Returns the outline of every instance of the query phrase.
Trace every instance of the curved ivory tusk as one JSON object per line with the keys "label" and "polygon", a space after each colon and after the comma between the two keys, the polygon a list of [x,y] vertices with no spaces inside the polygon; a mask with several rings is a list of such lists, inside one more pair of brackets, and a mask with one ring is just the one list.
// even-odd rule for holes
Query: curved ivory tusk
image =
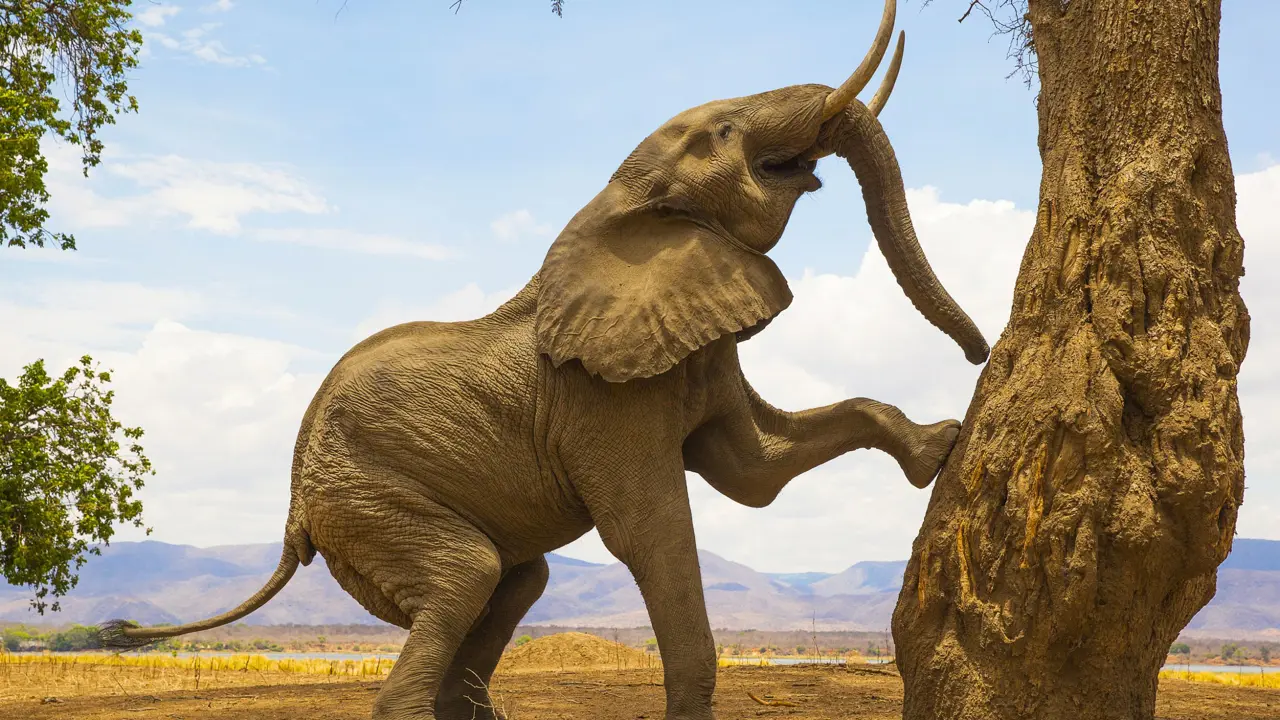
{"label": "curved ivory tusk", "polygon": [[824,122],[834,116],[850,103],[865,86],[874,73],[888,47],[896,15],[896,0],[887,0],[881,22],[872,46],[859,66],[847,80],[826,98],[821,118]]}
{"label": "curved ivory tusk", "polygon": [[888,69],[879,87],[867,106],[874,115],[878,115],[887,102],[895,84],[899,71],[902,59],[905,40],[905,31],[899,33],[898,41]]}

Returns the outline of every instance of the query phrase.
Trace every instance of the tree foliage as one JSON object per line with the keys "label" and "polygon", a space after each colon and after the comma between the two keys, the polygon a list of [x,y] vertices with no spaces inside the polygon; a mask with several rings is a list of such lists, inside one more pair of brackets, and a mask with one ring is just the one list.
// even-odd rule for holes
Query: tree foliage
{"label": "tree foliage", "polygon": [[37,628],[19,626],[6,628],[0,635],[0,642],[6,651],[15,652],[25,649],[43,649],[61,652],[69,652],[101,649],[102,645],[98,633],[98,627],[73,624],[67,629],[42,632]]}
{"label": "tree foliage", "polygon": [[[125,74],[136,65],[142,37],[138,30],[128,28],[131,0],[0,0],[0,245],[21,247],[53,245],[74,250],[74,239],[70,234],[50,232],[44,227],[49,215],[44,206],[49,197],[44,180],[49,167],[39,145],[42,138],[49,132],[81,148],[84,174],[99,163],[103,145],[97,134],[102,126],[114,123],[116,114],[137,110],[136,99],[127,93]],[[68,105],[60,101],[57,94],[65,95]]]}
{"label": "tree foliage", "polygon": [[[100,555],[96,542],[109,542],[116,522],[129,522],[141,528],[142,503],[133,496],[153,470],[139,443],[143,430],[124,426],[112,416],[113,391],[105,389],[111,378],[109,372],[97,370],[91,358],[86,356],[56,379],[47,374],[42,360],[27,366],[15,386],[0,378],[0,575],[13,584],[33,586],[35,593],[32,605],[41,615],[48,605],[47,596],[61,597],[78,583],[77,572],[89,554]],[[52,610],[60,609],[54,600]]]}

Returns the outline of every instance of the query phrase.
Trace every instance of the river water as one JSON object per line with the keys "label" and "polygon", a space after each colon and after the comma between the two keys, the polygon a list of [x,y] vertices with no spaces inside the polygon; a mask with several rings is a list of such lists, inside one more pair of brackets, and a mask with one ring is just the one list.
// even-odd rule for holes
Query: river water
{"label": "river water", "polygon": [[[845,658],[819,657],[770,657],[764,659],[768,664],[776,666],[785,665],[810,664],[845,664]],[[719,659],[726,663],[747,665],[760,664],[762,657],[747,657],[723,656]],[[868,664],[887,664],[891,660],[887,658],[866,658],[860,662]]]}

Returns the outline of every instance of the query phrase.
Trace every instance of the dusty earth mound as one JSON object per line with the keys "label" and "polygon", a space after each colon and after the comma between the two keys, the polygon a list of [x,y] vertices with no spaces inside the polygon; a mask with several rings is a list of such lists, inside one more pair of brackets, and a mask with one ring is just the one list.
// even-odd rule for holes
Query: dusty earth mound
{"label": "dusty earth mound", "polygon": [[498,667],[498,671],[545,670],[624,669],[655,668],[660,664],[657,658],[642,651],[592,635],[575,632],[567,632],[542,637],[505,653]]}

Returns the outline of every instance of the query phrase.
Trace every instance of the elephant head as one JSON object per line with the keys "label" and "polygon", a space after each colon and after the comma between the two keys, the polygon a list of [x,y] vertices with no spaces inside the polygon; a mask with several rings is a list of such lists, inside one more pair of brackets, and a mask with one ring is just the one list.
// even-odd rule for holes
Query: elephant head
{"label": "elephant head", "polygon": [[817,159],[833,153],[845,158],[860,182],[872,231],[902,289],[925,318],[954,339],[974,365],[985,361],[990,350],[979,330],[938,281],[919,245],[908,213],[904,185],[893,149],[876,117],[892,90],[901,60],[904,38],[901,34],[889,69],[869,105],[855,99],[882,60],[892,35],[896,2],[887,0],[880,28],[869,52],[850,78],[838,88],[815,84],[792,86],[745,97],[710,102],[678,114],[641,142],[613,175],[605,188],[572,219],[551,246],[539,274],[537,329],[539,348],[556,366],[575,358],[590,372],[616,383],[668,371],[692,352],[723,335],[749,336],[791,303],[792,295],[782,274],[766,253],[779,241],[798,198],[822,186],[814,173]]}

